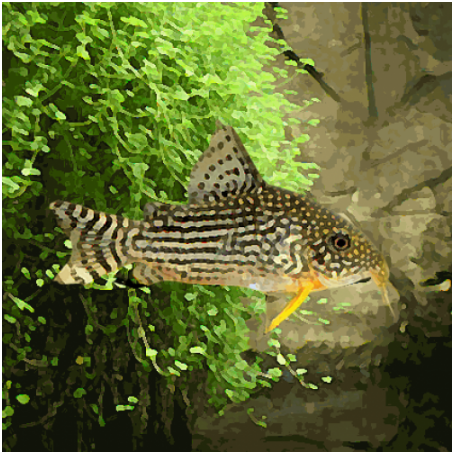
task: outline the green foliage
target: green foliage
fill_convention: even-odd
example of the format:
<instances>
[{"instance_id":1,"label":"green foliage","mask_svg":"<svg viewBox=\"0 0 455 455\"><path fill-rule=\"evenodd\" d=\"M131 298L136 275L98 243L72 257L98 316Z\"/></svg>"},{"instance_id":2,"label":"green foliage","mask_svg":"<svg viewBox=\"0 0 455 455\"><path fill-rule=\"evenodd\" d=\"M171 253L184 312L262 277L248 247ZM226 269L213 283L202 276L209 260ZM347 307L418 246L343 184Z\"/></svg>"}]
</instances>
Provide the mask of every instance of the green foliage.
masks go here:
<instances>
[{"instance_id":1,"label":"green foliage","mask_svg":"<svg viewBox=\"0 0 455 455\"><path fill-rule=\"evenodd\" d=\"M279 77L286 78L288 72L281 70L274 75L262 69L281 52L267 45L271 25L256 28L249 25L261 15L262 3L225 4L212 3L5 3L3 7L4 76L3 117L3 225L9 254L4 265L5 321L11 326L3 338L16 356L5 361L10 370L23 360L36 367L59 368L58 356L34 353L39 359L29 360L34 330L50 330L45 317L35 313L30 301L55 306L47 291L56 273L71 255L63 245L64 235L45 211L50 201L60 198L101 210L141 219L141 208L147 201L185 202L189 174L215 128L216 119L236 127L266 181L303 192L312 182L304 173L315 167L292 160L300 153L298 144L309 139L306 135L291 142L285 139L284 126L297 122L286 117L299 108L274 90ZM100 298L96 289L113 289L112 276L103 287L95 283L85 307L89 320L84 330L88 345L95 346L99 331L114 339L120 327L127 327L132 351L146 373L154 367L172 386L178 377L182 388L196 369L208 370L207 388L210 404L221 409L228 401L241 402L259 385L268 386L258 359L250 365L240 356L248 347L246 320L257 311L239 304L241 297L261 297L253 291L166 283L151 292L129 293L129 315L121 313L122 301L112 302L109 325L101 324L93 302ZM87 388L74 388L73 396L84 401ZM160 305L155 295L170 295L167 306ZM85 378L94 377L84 359ZM265 375L275 380L279 374L275 371ZM106 423L100 414L100 425Z\"/></svg>"},{"instance_id":2,"label":"green foliage","mask_svg":"<svg viewBox=\"0 0 455 455\"><path fill-rule=\"evenodd\" d=\"M24 394L21 394L16 396L17 401L22 404L26 404L30 401L30 397L28 395Z\"/></svg>"},{"instance_id":3,"label":"green foliage","mask_svg":"<svg viewBox=\"0 0 455 455\"><path fill-rule=\"evenodd\" d=\"M192 285L192 292L181 294L174 283L164 283L161 289L170 295L170 304L162 308L156 299L148 297L142 299L136 296L136 292L130 289L131 319L137 326L131 331L135 341L131 345L136 346L135 355L147 371L153 368L168 379L170 384L174 382L175 376L179 377L183 386L191 377L191 372L198 369L208 369L207 385L210 397L208 402L217 408L225 406L227 397L234 402L241 402L248 398L251 391L257 387L257 378L263 375L258 362L251 365L241 358L241 354L249 349L247 335L248 331L245 321L250 318L262 296L258 292L236 288ZM173 334L175 341L173 346L159 351L152 347L163 345L163 336L153 328L147 334L142 327L137 309L140 305L158 313L158 319L166 322L167 329ZM148 340L144 342L150 346L146 360L143 355L140 339L145 333ZM239 300L248 296L252 303L246 308Z\"/></svg>"}]
</instances>

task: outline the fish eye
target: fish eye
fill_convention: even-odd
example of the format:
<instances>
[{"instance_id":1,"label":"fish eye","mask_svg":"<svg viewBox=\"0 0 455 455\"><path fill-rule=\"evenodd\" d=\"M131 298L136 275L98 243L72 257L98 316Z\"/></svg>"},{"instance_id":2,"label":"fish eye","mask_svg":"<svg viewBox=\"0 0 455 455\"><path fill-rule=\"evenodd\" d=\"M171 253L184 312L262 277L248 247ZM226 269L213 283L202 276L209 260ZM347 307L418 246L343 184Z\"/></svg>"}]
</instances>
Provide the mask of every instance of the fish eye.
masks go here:
<instances>
[{"instance_id":1,"label":"fish eye","mask_svg":"<svg viewBox=\"0 0 455 455\"><path fill-rule=\"evenodd\" d=\"M350 246L350 239L348 235L340 232L329 237L329 244L337 251L343 251L347 250Z\"/></svg>"}]
</instances>

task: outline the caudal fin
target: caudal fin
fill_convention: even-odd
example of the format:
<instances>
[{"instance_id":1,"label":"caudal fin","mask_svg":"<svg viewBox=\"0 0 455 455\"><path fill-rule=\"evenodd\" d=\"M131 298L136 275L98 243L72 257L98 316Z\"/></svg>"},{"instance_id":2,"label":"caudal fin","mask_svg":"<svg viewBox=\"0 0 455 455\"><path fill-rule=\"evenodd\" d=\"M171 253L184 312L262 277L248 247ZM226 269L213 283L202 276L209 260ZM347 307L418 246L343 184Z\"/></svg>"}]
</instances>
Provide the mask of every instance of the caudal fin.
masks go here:
<instances>
[{"instance_id":1,"label":"caudal fin","mask_svg":"<svg viewBox=\"0 0 455 455\"><path fill-rule=\"evenodd\" d=\"M57 276L56 281L62 284L88 284L101 276L117 270L128 263L123 244L126 237L125 234L135 222L120 216L111 215L86 208L80 205L62 201L54 201L49 208L54 211L60 226L72 242L72 254L70 260L63 268Z\"/></svg>"}]
</instances>

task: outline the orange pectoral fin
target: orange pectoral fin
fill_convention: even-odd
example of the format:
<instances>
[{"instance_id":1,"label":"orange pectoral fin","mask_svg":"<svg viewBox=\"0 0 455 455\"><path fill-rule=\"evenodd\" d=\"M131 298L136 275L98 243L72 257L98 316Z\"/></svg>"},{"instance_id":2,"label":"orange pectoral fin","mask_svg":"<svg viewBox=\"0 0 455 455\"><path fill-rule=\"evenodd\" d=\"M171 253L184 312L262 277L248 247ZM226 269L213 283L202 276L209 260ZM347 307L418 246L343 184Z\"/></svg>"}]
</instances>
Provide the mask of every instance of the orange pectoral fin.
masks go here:
<instances>
[{"instance_id":1,"label":"orange pectoral fin","mask_svg":"<svg viewBox=\"0 0 455 455\"><path fill-rule=\"evenodd\" d=\"M269 326L266 330L266 334L275 328L282 322L286 319L299 307L312 291L317 287L314 282L307 282L301 287L300 287L295 297L291 299L291 300L281 312L274 318Z\"/></svg>"}]
</instances>

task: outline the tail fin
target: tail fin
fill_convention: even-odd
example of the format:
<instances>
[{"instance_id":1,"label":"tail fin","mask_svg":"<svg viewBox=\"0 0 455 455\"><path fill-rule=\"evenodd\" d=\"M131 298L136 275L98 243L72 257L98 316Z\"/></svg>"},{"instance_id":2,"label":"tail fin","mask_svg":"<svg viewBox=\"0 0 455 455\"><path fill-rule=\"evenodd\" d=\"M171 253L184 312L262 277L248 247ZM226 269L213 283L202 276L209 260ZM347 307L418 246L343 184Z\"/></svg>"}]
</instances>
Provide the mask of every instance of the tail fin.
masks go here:
<instances>
[{"instance_id":1,"label":"tail fin","mask_svg":"<svg viewBox=\"0 0 455 455\"><path fill-rule=\"evenodd\" d=\"M128 263L123 244L126 237L126 233L136 222L127 219L120 216L111 215L86 208L80 205L62 201L54 201L49 208L54 211L60 226L72 242L72 255L69 261L56 277L56 281L62 284L88 284L101 276L117 270Z\"/></svg>"}]
</instances>

